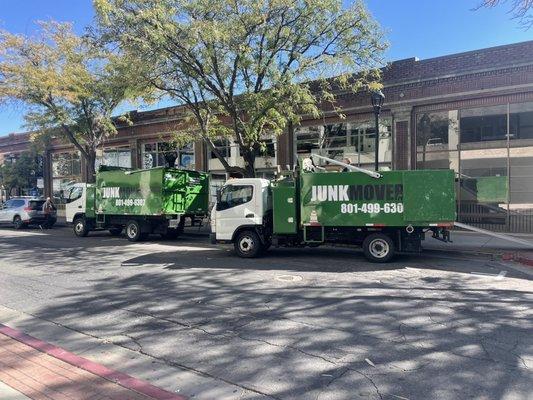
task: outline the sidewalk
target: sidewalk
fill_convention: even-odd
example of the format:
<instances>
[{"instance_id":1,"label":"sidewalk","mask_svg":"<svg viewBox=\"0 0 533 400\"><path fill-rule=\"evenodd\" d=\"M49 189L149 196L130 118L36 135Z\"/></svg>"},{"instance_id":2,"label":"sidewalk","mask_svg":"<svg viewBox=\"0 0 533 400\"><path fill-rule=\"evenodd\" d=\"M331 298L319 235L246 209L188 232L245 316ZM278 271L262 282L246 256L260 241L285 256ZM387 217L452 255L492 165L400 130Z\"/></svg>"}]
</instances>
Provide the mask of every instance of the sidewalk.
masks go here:
<instances>
[{"instance_id":1,"label":"sidewalk","mask_svg":"<svg viewBox=\"0 0 533 400\"><path fill-rule=\"evenodd\" d=\"M114 371L55 346L41 341L16 330L0 324L0 399L5 400L21 400L25 399L44 400L185 400L185 398L163 390L142 381L119 372Z\"/></svg>"},{"instance_id":2,"label":"sidewalk","mask_svg":"<svg viewBox=\"0 0 533 400\"><path fill-rule=\"evenodd\" d=\"M478 233L461 231L455 230L451 235L452 243L445 243L434 239L428 234L423 244L424 250L433 251L440 251L466 255L470 254L477 255L485 255L497 260L506 261L514 261L527 266L533 266L533 235L526 235L512 234L511 237L515 237L526 241L531 242L531 246L524 245Z\"/></svg>"}]
</instances>

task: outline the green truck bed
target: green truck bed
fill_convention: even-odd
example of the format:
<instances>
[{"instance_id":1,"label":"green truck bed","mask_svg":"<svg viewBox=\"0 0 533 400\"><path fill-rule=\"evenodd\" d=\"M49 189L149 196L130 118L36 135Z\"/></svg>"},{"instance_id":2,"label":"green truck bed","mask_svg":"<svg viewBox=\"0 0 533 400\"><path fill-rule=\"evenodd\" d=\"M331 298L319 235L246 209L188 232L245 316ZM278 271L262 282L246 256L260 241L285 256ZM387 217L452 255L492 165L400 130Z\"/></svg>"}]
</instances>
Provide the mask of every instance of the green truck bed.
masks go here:
<instances>
[{"instance_id":1,"label":"green truck bed","mask_svg":"<svg viewBox=\"0 0 533 400\"><path fill-rule=\"evenodd\" d=\"M434 224L454 222L456 218L454 172L450 170L425 170L421 171L381 171L382 177L377 179L360 172L333 172L303 173L295 180L287 178L272 185L273 197L274 234L287 234L296 233L299 226L313 225L339 227L388 226L392 227L413 226L430 226Z\"/></svg>"},{"instance_id":2,"label":"green truck bed","mask_svg":"<svg viewBox=\"0 0 533 400\"><path fill-rule=\"evenodd\" d=\"M107 167L98 172L95 186L94 209L96 214L105 215L126 215L147 216L170 215L199 215L208 213L209 190L208 175L200 172L161 167L143 170L129 170L118 168L111 168Z\"/></svg>"}]
</instances>

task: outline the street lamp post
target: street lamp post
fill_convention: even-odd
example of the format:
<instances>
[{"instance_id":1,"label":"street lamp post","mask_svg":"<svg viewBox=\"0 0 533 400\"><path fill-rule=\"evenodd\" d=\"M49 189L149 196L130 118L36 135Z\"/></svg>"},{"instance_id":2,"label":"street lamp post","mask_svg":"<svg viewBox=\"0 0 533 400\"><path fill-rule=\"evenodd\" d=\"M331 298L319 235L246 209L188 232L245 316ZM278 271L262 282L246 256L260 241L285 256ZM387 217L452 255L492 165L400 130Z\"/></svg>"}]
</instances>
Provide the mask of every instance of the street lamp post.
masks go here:
<instances>
[{"instance_id":1,"label":"street lamp post","mask_svg":"<svg viewBox=\"0 0 533 400\"><path fill-rule=\"evenodd\" d=\"M385 97L383 93L379 90L372 92L371 99L372 104L375 117L375 171L378 171L379 167L379 158L378 160L379 152L379 116L383 102Z\"/></svg>"}]
</instances>

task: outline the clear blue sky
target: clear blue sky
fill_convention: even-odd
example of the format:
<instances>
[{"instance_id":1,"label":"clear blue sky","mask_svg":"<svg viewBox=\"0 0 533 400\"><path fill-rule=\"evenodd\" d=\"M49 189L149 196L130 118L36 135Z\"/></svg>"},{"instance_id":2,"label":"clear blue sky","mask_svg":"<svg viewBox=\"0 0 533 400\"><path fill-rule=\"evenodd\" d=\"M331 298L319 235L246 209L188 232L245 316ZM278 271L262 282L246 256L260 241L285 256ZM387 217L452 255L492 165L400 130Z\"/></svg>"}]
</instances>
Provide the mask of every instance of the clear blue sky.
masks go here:
<instances>
[{"instance_id":1,"label":"clear blue sky","mask_svg":"<svg viewBox=\"0 0 533 400\"><path fill-rule=\"evenodd\" d=\"M475 12L471 10L478 4L478 0L366 0L367 6L386 31L390 47L386 55L389 61L416 56L422 59L471 50L529 40L533 40L533 29L526 31L520 29L516 21L510 20L506 5L493 9L482 9ZM0 27L9 31L17 33L31 34L35 28L34 21L51 19L73 22L79 32L83 27L91 23L93 17L92 0L2 0L0 12ZM23 131L23 110L3 107L0 111L0 135L15 132Z\"/></svg>"}]
</instances>

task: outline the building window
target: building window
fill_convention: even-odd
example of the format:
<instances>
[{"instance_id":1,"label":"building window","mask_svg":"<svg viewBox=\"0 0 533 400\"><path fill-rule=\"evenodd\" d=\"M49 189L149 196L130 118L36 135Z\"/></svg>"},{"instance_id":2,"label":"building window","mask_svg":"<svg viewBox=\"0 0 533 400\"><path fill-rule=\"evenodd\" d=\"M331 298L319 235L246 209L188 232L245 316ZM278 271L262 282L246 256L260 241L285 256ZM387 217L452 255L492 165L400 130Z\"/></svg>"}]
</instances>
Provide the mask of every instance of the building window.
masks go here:
<instances>
[{"instance_id":1,"label":"building window","mask_svg":"<svg viewBox=\"0 0 533 400\"><path fill-rule=\"evenodd\" d=\"M461 130L461 143L483 142L490 141L505 141L507 138L507 105L472 109L461 110L460 128Z\"/></svg>"},{"instance_id":2,"label":"building window","mask_svg":"<svg viewBox=\"0 0 533 400\"><path fill-rule=\"evenodd\" d=\"M231 148L230 141L227 139L217 139L212 141L216 149L222 157L227 158L229 158L231 154ZM214 159L217 158L214 152L210 150L210 159Z\"/></svg>"},{"instance_id":3,"label":"building window","mask_svg":"<svg viewBox=\"0 0 533 400\"><path fill-rule=\"evenodd\" d=\"M340 160L349 160L352 164L364 167L369 167L374 163L375 153L375 129L373 120L369 121L340 123L308 127L300 127L295 130L295 142L296 156L305 157L311 154L317 154ZM380 134L379 161L385 169L389 166L392 159L392 119L383 116L380 120Z\"/></svg>"},{"instance_id":4,"label":"building window","mask_svg":"<svg viewBox=\"0 0 533 400\"><path fill-rule=\"evenodd\" d=\"M275 157L275 144L273 139L265 139L256 144L254 148L254 153L256 157ZM239 154L242 158L243 153L242 148L239 147Z\"/></svg>"},{"instance_id":5,"label":"building window","mask_svg":"<svg viewBox=\"0 0 533 400\"><path fill-rule=\"evenodd\" d=\"M194 147L192 143L179 147L176 143L170 142L154 142L152 143L145 143L142 147L142 158L143 168L146 169L157 167L171 167L187 169L194 169L195 158L194 155Z\"/></svg>"},{"instance_id":6,"label":"building window","mask_svg":"<svg viewBox=\"0 0 533 400\"><path fill-rule=\"evenodd\" d=\"M458 159L459 125L457 109L449 111L416 114L416 139L417 161L417 169L452 169L458 172L459 164Z\"/></svg>"},{"instance_id":7,"label":"building window","mask_svg":"<svg viewBox=\"0 0 533 400\"><path fill-rule=\"evenodd\" d=\"M59 202L63 202L66 191L71 184L81 181L81 163L79 153L75 152L63 152L61 153L53 153L51 157L52 159L52 190L54 198Z\"/></svg>"},{"instance_id":8,"label":"building window","mask_svg":"<svg viewBox=\"0 0 533 400\"><path fill-rule=\"evenodd\" d=\"M123 147L107 148L103 150L101 154L97 159L97 168L101 165L126 168L132 168L131 159L131 149L127 146Z\"/></svg>"}]
</instances>

